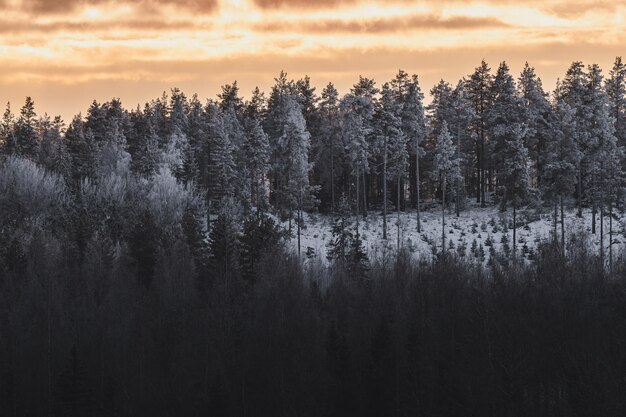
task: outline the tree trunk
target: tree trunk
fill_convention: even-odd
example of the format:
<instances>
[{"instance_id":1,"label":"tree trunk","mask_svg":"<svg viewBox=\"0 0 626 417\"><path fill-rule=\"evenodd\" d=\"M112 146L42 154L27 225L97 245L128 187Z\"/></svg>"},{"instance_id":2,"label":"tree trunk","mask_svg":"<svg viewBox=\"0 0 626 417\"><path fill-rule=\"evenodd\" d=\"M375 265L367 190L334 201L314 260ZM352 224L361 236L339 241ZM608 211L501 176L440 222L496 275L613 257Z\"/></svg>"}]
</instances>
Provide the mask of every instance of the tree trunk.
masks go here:
<instances>
[{"instance_id":1,"label":"tree trunk","mask_svg":"<svg viewBox=\"0 0 626 417\"><path fill-rule=\"evenodd\" d=\"M302 205L302 190L300 190L299 195L299 204L298 208L297 225L297 230L298 250L298 255L300 258L301 252L301 227Z\"/></svg>"},{"instance_id":2,"label":"tree trunk","mask_svg":"<svg viewBox=\"0 0 626 417\"><path fill-rule=\"evenodd\" d=\"M613 248L612 250L613 244L612 240L613 230L613 216L612 211L613 207L612 202L609 206L609 259L609 270L612 271L613 257Z\"/></svg>"},{"instance_id":3,"label":"tree trunk","mask_svg":"<svg viewBox=\"0 0 626 417\"><path fill-rule=\"evenodd\" d=\"M596 218L597 208L594 202L592 209L592 234L596 234Z\"/></svg>"},{"instance_id":4,"label":"tree trunk","mask_svg":"<svg viewBox=\"0 0 626 417\"><path fill-rule=\"evenodd\" d=\"M580 161L578 164L578 174L577 195L577 205L578 209L577 216L581 218L582 218L582 169Z\"/></svg>"},{"instance_id":5,"label":"tree trunk","mask_svg":"<svg viewBox=\"0 0 626 417\"><path fill-rule=\"evenodd\" d=\"M484 151L485 149L484 126L481 125L481 156L480 160L481 166L481 207L486 207L485 200L485 161L484 163L485 153Z\"/></svg>"},{"instance_id":6,"label":"tree trunk","mask_svg":"<svg viewBox=\"0 0 626 417\"><path fill-rule=\"evenodd\" d=\"M418 233L421 233L420 205L420 188L419 165L419 138L416 133L416 203L417 215L416 213L417 219L417 229Z\"/></svg>"},{"instance_id":7,"label":"tree trunk","mask_svg":"<svg viewBox=\"0 0 626 417\"><path fill-rule=\"evenodd\" d=\"M604 210L604 206L603 204L600 208L600 258L602 267L604 270L604 235L603 224Z\"/></svg>"},{"instance_id":8,"label":"tree trunk","mask_svg":"<svg viewBox=\"0 0 626 417\"><path fill-rule=\"evenodd\" d=\"M387 139L385 139L385 142L383 156L383 239L387 240L387 143L386 145Z\"/></svg>"},{"instance_id":9,"label":"tree trunk","mask_svg":"<svg viewBox=\"0 0 626 417\"><path fill-rule=\"evenodd\" d=\"M330 148L331 168L331 212L334 217L335 211L335 196L334 173L334 146L333 137L331 134L330 144Z\"/></svg>"},{"instance_id":10,"label":"tree trunk","mask_svg":"<svg viewBox=\"0 0 626 417\"><path fill-rule=\"evenodd\" d=\"M557 209L558 202L556 199L554 203L553 223L554 243L557 244L558 242L557 224L558 220Z\"/></svg>"},{"instance_id":11,"label":"tree trunk","mask_svg":"<svg viewBox=\"0 0 626 417\"><path fill-rule=\"evenodd\" d=\"M444 176L442 180L442 254L446 252L445 239L445 205L446 183L446 177Z\"/></svg>"},{"instance_id":12,"label":"tree trunk","mask_svg":"<svg viewBox=\"0 0 626 417\"><path fill-rule=\"evenodd\" d=\"M365 168L362 174L363 182L363 218L367 218L367 196L366 181Z\"/></svg>"},{"instance_id":13,"label":"tree trunk","mask_svg":"<svg viewBox=\"0 0 626 417\"><path fill-rule=\"evenodd\" d=\"M456 212L456 217L460 217L460 178L457 178L456 181L456 206L455 204ZM461 162L460 153L460 123L461 122L457 121L457 162L459 165L459 173L460 171L460 160Z\"/></svg>"},{"instance_id":14,"label":"tree trunk","mask_svg":"<svg viewBox=\"0 0 626 417\"><path fill-rule=\"evenodd\" d=\"M357 164L356 171L356 228L358 234L359 224L359 171L358 166Z\"/></svg>"},{"instance_id":15,"label":"tree trunk","mask_svg":"<svg viewBox=\"0 0 626 417\"><path fill-rule=\"evenodd\" d=\"M564 255L565 253L565 237L564 216L564 210L563 197L564 196L560 195L560 201L561 221L561 241L562 251Z\"/></svg>"},{"instance_id":16,"label":"tree trunk","mask_svg":"<svg viewBox=\"0 0 626 417\"><path fill-rule=\"evenodd\" d=\"M397 246L398 252L400 249L400 189L401 179L399 175L398 174L397 183Z\"/></svg>"},{"instance_id":17,"label":"tree trunk","mask_svg":"<svg viewBox=\"0 0 626 417\"><path fill-rule=\"evenodd\" d=\"M516 243L517 245L516 238L516 204L514 201L513 206L513 258L515 261L516 257Z\"/></svg>"}]
</instances>

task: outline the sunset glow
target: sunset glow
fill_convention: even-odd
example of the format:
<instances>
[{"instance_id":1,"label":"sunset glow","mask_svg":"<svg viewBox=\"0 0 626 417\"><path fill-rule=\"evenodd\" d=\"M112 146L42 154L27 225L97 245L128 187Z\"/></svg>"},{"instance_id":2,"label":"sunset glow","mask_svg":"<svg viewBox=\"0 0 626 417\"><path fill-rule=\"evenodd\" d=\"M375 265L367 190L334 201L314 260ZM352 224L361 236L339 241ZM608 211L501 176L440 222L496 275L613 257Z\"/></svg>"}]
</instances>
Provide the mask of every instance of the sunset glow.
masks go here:
<instances>
[{"instance_id":1,"label":"sunset glow","mask_svg":"<svg viewBox=\"0 0 626 417\"><path fill-rule=\"evenodd\" d=\"M361 74L375 79L379 84L391 78L399 68L419 75L423 89L427 91L440 77L453 82L472 71L483 57L494 67L505 59L516 74L526 61L535 66L547 89L551 89L573 60L600 64L607 73L615 56L624 54L626 42L626 1L573 1L447 0L436 2L399 0L387 1L325 0L316 2L300 0L208 0L163 1L92 0L0 0L0 100L19 106L27 94L33 96L39 112L61 110L64 118L85 110L92 99L105 100L118 96L129 108L158 96L176 85L189 95L196 92L202 97L215 97L220 85L238 80L244 97L257 85L266 90L282 69L295 79L309 74L318 88L332 80L344 92Z\"/></svg>"}]
</instances>

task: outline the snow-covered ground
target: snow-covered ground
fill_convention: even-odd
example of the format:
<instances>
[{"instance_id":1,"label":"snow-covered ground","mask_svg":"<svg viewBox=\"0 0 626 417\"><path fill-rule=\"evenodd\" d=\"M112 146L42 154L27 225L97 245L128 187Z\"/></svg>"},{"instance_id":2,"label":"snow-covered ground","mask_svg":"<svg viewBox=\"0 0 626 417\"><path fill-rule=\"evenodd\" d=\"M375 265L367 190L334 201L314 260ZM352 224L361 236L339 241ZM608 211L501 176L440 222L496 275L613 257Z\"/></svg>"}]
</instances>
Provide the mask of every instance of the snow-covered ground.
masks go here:
<instances>
[{"instance_id":1,"label":"snow-covered ground","mask_svg":"<svg viewBox=\"0 0 626 417\"><path fill-rule=\"evenodd\" d=\"M474 262L487 262L491 255L505 257L513 250L511 212L502 212L496 207L473 207L461 212L459 218L452 212L446 211L446 249ZM417 232L417 222L415 210L400 213L399 229L401 246L409 251L419 260L431 260L434 253L439 252L442 244L441 211L431 204L429 210L421 211L421 233ZM532 261L539 244L552 238L553 228L553 220L551 212L537 213L534 209L518 211L516 240L518 257ZM390 212L387 219L388 229L387 241L383 239L382 224L382 214L378 211L371 211L365 219L359 218L359 230L370 259L381 259L397 250L397 216L395 212ZM332 216L317 214L304 214L305 226L302 230L301 251L310 258L319 258L326 262L327 245L331 241L333 220ZM583 210L583 218L577 217L575 209L570 209L565 212L566 242L574 234L585 236L592 250L599 251L600 245L600 230L599 215L597 215L597 230L595 235L591 234L592 215L590 209ZM613 222L613 247L615 256L622 251L624 236L624 217L620 215ZM606 216L604 227L604 246L608 255L609 236L608 216ZM292 243L294 250L298 247L294 224ZM559 223L558 228L559 238L561 232ZM287 221L283 225L287 227Z\"/></svg>"}]
</instances>

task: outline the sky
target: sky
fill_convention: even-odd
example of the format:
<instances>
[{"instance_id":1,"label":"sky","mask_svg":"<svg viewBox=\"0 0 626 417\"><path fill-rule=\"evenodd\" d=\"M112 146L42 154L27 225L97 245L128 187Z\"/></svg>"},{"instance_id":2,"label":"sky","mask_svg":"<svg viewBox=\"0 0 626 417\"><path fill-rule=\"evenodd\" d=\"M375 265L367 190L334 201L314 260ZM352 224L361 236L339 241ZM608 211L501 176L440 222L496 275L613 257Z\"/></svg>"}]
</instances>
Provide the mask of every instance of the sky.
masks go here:
<instances>
[{"instance_id":1,"label":"sky","mask_svg":"<svg viewBox=\"0 0 626 417\"><path fill-rule=\"evenodd\" d=\"M243 96L247 97L256 85L267 92L282 69L294 80L308 74L319 92L331 80L343 94L363 75L375 79L378 86L391 79L400 69L418 74L422 88L426 93L441 79L454 83L472 71L484 57L494 71L503 59L517 75L527 60L536 70L549 91L573 60L599 64L608 73L616 56L626 55L626 0L607 1L587 0L291 0L0 0L0 102L11 101L14 112L18 112L26 96L33 96L38 114L60 115L68 122L74 114L85 112L92 100L105 101L117 96L128 109L142 104L177 86L189 96L197 92L201 99L215 98L220 86L237 80Z\"/></svg>"}]
</instances>

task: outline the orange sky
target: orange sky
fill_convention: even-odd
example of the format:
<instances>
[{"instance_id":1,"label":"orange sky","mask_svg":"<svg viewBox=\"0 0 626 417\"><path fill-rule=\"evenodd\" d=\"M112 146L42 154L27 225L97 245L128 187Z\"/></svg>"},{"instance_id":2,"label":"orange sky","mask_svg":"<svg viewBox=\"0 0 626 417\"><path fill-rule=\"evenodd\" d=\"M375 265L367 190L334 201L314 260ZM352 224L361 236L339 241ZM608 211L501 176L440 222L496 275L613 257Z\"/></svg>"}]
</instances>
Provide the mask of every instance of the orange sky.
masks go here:
<instances>
[{"instance_id":1,"label":"orange sky","mask_svg":"<svg viewBox=\"0 0 626 417\"><path fill-rule=\"evenodd\" d=\"M282 68L294 79L309 74L318 89L332 80L343 93L362 75L375 78L379 85L393 76L399 68L418 74L425 92L441 78L454 82L472 71L484 56L495 71L500 60L506 60L517 74L526 60L535 67L547 88L551 89L573 60L600 64L607 74L616 55L626 55L626 1L562 0L547 1L533 0L442 0L436 1L382 0L27 0L0 0L0 102L11 101L15 113L27 94L34 98L38 113L60 114L67 120L74 114L85 110L94 98L101 102L118 96L127 107L134 107L177 85L190 96L196 91L202 98L215 97L220 85L237 80L245 97L257 85L267 91Z\"/></svg>"}]
</instances>

